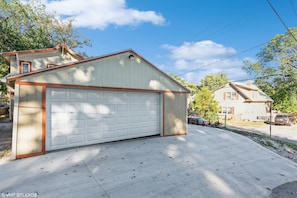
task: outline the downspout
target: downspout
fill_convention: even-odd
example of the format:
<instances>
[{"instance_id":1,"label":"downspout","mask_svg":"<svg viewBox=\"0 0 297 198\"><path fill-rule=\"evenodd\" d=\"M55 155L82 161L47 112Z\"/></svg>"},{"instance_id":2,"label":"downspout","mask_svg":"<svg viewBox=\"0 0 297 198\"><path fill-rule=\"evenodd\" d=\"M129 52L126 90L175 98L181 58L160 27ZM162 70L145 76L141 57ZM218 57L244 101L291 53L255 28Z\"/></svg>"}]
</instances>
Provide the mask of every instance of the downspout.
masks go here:
<instances>
[{"instance_id":1,"label":"downspout","mask_svg":"<svg viewBox=\"0 0 297 198\"><path fill-rule=\"evenodd\" d=\"M16 59L17 69L20 65L18 53L16 53L16 54Z\"/></svg>"}]
</instances>

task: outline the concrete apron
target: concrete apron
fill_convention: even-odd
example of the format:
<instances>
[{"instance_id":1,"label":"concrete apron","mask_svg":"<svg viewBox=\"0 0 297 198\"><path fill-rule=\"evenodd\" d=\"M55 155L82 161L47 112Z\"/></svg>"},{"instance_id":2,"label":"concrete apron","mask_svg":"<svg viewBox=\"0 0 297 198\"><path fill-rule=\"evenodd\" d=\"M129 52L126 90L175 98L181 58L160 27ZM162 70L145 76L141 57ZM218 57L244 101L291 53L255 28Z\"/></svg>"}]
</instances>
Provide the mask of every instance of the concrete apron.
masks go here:
<instances>
[{"instance_id":1,"label":"concrete apron","mask_svg":"<svg viewBox=\"0 0 297 198\"><path fill-rule=\"evenodd\" d=\"M267 197L275 187L284 183L297 180L297 164L282 157L253 142L249 139L239 135L219 129L199 126L189 125L189 134L185 136L169 137L153 137L102 144L53 152L40 156L8 162L0 162L0 192L2 197L12 195L8 193L32 193L27 195L42 197L97 197L101 196L114 198L121 197L226 197Z\"/></svg>"}]
</instances>

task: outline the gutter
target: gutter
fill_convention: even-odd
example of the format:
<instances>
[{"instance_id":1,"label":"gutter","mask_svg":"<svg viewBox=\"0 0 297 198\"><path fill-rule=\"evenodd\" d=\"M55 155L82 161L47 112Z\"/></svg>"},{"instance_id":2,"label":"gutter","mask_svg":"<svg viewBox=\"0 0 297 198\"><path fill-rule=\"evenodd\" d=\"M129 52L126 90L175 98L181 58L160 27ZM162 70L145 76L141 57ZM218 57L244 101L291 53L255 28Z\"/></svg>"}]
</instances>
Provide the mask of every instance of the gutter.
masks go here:
<instances>
[{"instance_id":1,"label":"gutter","mask_svg":"<svg viewBox=\"0 0 297 198\"><path fill-rule=\"evenodd\" d=\"M10 75L11 74L7 74L7 75L0 79L1 82L7 84L7 79Z\"/></svg>"}]
</instances>

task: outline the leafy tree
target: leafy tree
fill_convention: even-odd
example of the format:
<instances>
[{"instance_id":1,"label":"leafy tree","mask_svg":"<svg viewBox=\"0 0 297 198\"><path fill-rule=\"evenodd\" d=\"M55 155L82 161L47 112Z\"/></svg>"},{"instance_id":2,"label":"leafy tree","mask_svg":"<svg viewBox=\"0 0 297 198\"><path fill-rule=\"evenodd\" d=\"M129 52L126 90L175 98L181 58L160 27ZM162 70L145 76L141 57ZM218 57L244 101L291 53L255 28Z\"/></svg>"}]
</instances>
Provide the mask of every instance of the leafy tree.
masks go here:
<instances>
[{"instance_id":1,"label":"leafy tree","mask_svg":"<svg viewBox=\"0 0 297 198\"><path fill-rule=\"evenodd\" d=\"M79 48L85 45L90 45L90 40L82 37L72 26L73 18L63 22L57 19L53 15L46 12L46 7L37 0L32 0L28 3L23 3L19 0L8 0L10 1L0 0L0 52L18 51L30 49L35 49L50 48L60 44L65 44L72 48ZM1 78L9 73L9 67L1 55L0 57L0 78ZM6 90L6 86L1 86L0 92Z\"/></svg>"},{"instance_id":2,"label":"leafy tree","mask_svg":"<svg viewBox=\"0 0 297 198\"><path fill-rule=\"evenodd\" d=\"M193 98L189 105L188 113L191 114L197 114L197 115L206 119L213 122L217 120L217 113L219 110L219 105L217 101L216 102L213 95L213 91L218 88L224 85L228 82L228 77L224 74L207 75L204 79L201 79L201 85L199 86L194 83L190 83L181 78L177 75L169 74L170 76L187 88L191 91L190 97Z\"/></svg>"},{"instance_id":3,"label":"leafy tree","mask_svg":"<svg viewBox=\"0 0 297 198\"><path fill-rule=\"evenodd\" d=\"M219 106L217 101L215 100L213 95L213 91L209 90L208 87L204 86L203 88L202 86L198 93L197 92L194 99L190 104L190 105L194 110L194 111L198 113L199 116L211 121L216 121L216 115L219 110Z\"/></svg>"},{"instance_id":4,"label":"leafy tree","mask_svg":"<svg viewBox=\"0 0 297 198\"><path fill-rule=\"evenodd\" d=\"M90 45L90 39L87 39L81 40L82 36L83 37L77 30L73 28L72 24L74 20L75 19L71 18L65 21L60 20L53 18L50 24L48 25L51 25L51 42L54 43L61 43L65 44L71 48L79 48L85 45Z\"/></svg>"},{"instance_id":5,"label":"leafy tree","mask_svg":"<svg viewBox=\"0 0 297 198\"><path fill-rule=\"evenodd\" d=\"M210 90L212 91L216 90L216 89L221 87L228 83L229 79L227 78L226 74L215 74L211 75L207 75L202 79L201 80L201 85L202 87L206 87Z\"/></svg>"},{"instance_id":6,"label":"leafy tree","mask_svg":"<svg viewBox=\"0 0 297 198\"><path fill-rule=\"evenodd\" d=\"M86 45L90 45L90 40L82 38L82 37L72 26L73 19L62 22L56 19L53 15L46 12L45 5L41 4L38 0L32 0L28 3L23 3L18 0L12 0L8 1L0 1L0 48L0 52L17 51L31 49L38 49L54 47L59 44L66 44L71 48L77 48ZM8 68L5 64L5 62L1 56L0 62L1 66L0 77L2 77L8 73Z\"/></svg>"},{"instance_id":7,"label":"leafy tree","mask_svg":"<svg viewBox=\"0 0 297 198\"><path fill-rule=\"evenodd\" d=\"M297 37L297 28L290 28L288 33L282 34L277 35L264 46L257 55L257 62L246 61L243 69L251 75L256 76L255 84L271 97L274 101L274 108L279 110L292 113L297 111L297 45L297 41L295 40Z\"/></svg>"},{"instance_id":8,"label":"leafy tree","mask_svg":"<svg viewBox=\"0 0 297 198\"><path fill-rule=\"evenodd\" d=\"M194 83L188 82L177 75L176 75L169 73L168 75L174 79L186 88L190 90L192 96L193 95L196 93L197 93L198 89L198 86Z\"/></svg>"}]
</instances>

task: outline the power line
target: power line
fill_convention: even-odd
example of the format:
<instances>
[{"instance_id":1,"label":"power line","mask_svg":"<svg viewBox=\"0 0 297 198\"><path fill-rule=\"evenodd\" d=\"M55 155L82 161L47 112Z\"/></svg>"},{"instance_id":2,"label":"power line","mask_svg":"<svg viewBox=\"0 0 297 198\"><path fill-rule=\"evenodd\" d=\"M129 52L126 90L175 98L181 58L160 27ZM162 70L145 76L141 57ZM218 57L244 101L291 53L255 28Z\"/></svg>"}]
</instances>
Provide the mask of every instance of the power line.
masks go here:
<instances>
[{"instance_id":1,"label":"power line","mask_svg":"<svg viewBox=\"0 0 297 198\"><path fill-rule=\"evenodd\" d=\"M184 73L180 74L180 76L182 76L186 74L197 70L203 68L214 64L217 63L221 62L225 60L229 59L238 55L246 52L259 47L269 42L265 42L263 43L262 43L253 47L246 49L235 54L224 58L217 61L212 62L208 64L195 68Z\"/></svg>"},{"instance_id":2,"label":"power line","mask_svg":"<svg viewBox=\"0 0 297 198\"><path fill-rule=\"evenodd\" d=\"M290 0L290 4L293 9L295 15L297 16L297 13L293 3L292 0Z\"/></svg>"},{"instance_id":3,"label":"power line","mask_svg":"<svg viewBox=\"0 0 297 198\"><path fill-rule=\"evenodd\" d=\"M235 80L230 82L239 82L251 80L257 80L270 77L279 76L287 77L291 77L291 75L285 75L278 73L274 74L272 74L268 75L260 76L252 78L245 79L239 80Z\"/></svg>"},{"instance_id":4,"label":"power line","mask_svg":"<svg viewBox=\"0 0 297 198\"><path fill-rule=\"evenodd\" d=\"M269 5L272 9L278 18L285 27L290 35L291 35L296 42L297 42L297 40L293 34L285 23L282 19L278 13L269 0L267 0L267 1Z\"/></svg>"}]
</instances>

